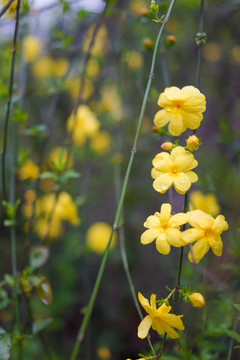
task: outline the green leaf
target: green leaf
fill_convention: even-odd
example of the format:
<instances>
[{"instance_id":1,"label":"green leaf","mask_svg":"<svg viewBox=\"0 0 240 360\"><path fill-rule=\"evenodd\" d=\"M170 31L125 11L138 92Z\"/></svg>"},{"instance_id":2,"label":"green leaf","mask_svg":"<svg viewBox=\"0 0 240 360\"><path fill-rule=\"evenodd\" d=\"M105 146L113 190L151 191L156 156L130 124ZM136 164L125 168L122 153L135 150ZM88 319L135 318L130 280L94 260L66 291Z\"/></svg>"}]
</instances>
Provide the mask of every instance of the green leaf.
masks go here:
<instances>
[{"instance_id":1,"label":"green leaf","mask_svg":"<svg viewBox=\"0 0 240 360\"><path fill-rule=\"evenodd\" d=\"M37 287L37 292L39 297L44 304L49 306L50 305L52 304L53 299L51 286L47 279L45 277Z\"/></svg>"},{"instance_id":2,"label":"green leaf","mask_svg":"<svg viewBox=\"0 0 240 360\"><path fill-rule=\"evenodd\" d=\"M10 335L5 332L4 329L1 328L0 337L0 360L8 360L10 357L11 343L11 339Z\"/></svg>"},{"instance_id":3,"label":"green leaf","mask_svg":"<svg viewBox=\"0 0 240 360\"><path fill-rule=\"evenodd\" d=\"M46 247L43 246L33 247L30 253L30 264L31 270L34 270L39 268L46 263L47 260L49 256L49 249Z\"/></svg>"},{"instance_id":4,"label":"green leaf","mask_svg":"<svg viewBox=\"0 0 240 360\"><path fill-rule=\"evenodd\" d=\"M53 320L51 318L47 318L47 319L38 320L33 323L32 330L33 334L36 334L44 329L50 324L51 324Z\"/></svg>"},{"instance_id":5,"label":"green leaf","mask_svg":"<svg viewBox=\"0 0 240 360\"><path fill-rule=\"evenodd\" d=\"M226 329L225 332L226 334L235 340L240 343L240 334L237 333L233 331Z\"/></svg>"},{"instance_id":6,"label":"green leaf","mask_svg":"<svg viewBox=\"0 0 240 360\"><path fill-rule=\"evenodd\" d=\"M63 13L67 12L68 10L69 12L70 6L69 4L68 1L64 0L60 0L60 3L62 6Z\"/></svg>"},{"instance_id":7,"label":"green leaf","mask_svg":"<svg viewBox=\"0 0 240 360\"><path fill-rule=\"evenodd\" d=\"M8 294L3 288L0 288L0 310L1 310L7 307L9 303Z\"/></svg>"},{"instance_id":8,"label":"green leaf","mask_svg":"<svg viewBox=\"0 0 240 360\"><path fill-rule=\"evenodd\" d=\"M39 178L41 179L45 179L50 178L54 180L54 181L58 181L59 176L53 172L49 171L47 171L45 172L41 174L40 174Z\"/></svg>"},{"instance_id":9,"label":"green leaf","mask_svg":"<svg viewBox=\"0 0 240 360\"><path fill-rule=\"evenodd\" d=\"M240 304L234 304L234 306L239 312L240 310Z\"/></svg>"},{"instance_id":10,"label":"green leaf","mask_svg":"<svg viewBox=\"0 0 240 360\"><path fill-rule=\"evenodd\" d=\"M42 124L40 125L34 126L24 130L23 133L24 135L29 136L37 136L41 137L45 136L46 130L46 125Z\"/></svg>"},{"instance_id":11,"label":"green leaf","mask_svg":"<svg viewBox=\"0 0 240 360\"><path fill-rule=\"evenodd\" d=\"M22 123L22 124L26 123L26 122L28 118L28 114L24 111L20 109L15 109L14 115L12 117L12 121L16 122L17 123Z\"/></svg>"}]
</instances>

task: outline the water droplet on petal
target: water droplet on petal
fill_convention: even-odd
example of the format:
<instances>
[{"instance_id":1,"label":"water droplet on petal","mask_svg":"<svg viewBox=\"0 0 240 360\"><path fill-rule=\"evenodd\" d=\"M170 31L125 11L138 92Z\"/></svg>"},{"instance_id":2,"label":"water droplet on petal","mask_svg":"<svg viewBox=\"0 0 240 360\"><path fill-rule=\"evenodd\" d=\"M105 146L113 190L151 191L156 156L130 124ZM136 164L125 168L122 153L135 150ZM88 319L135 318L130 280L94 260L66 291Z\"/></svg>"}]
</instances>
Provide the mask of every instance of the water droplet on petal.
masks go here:
<instances>
[{"instance_id":1,"label":"water droplet on petal","mask_svg":"<svg viewBox=\"0 0 240 360\"><path fill-rule=\"evenodd\" d=\"M161 184L161 189L164 190L166 190L168 188L168 184L164 183Z\"/></svg>"}]
</instances>

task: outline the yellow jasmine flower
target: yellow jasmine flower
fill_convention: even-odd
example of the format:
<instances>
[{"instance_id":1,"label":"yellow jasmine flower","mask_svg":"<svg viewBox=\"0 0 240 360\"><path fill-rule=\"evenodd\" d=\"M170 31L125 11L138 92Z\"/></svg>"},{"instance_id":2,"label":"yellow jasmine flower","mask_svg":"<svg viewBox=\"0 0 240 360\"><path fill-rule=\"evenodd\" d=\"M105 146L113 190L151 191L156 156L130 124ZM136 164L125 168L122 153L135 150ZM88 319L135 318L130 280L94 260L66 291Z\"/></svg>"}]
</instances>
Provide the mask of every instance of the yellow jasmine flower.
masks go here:
<instances>
[{"instance_id":1,"label":"yellow jasmine flower","mask_svg":"<svg viewBox=\"0 0 240 360\"><path fill-rule=\"evenodd\" d=\"M174 86L173 87L167 88L160 95L158 101L158 105L164 109L157 112L154 118L154 124L158 127L162 127L169 123L169 131L172 135L177 136L184 132L187 128L192 129L196 129L199 127L203 117L202 113L206 110L206 100L204 95L200 93L198 89L193 86L186 86L181 89Z\"/></svg>"},{"instance_id":2,"label":"yellow jasmine flower","mask_svg":"<svg viewBox=\"0 0 240 360\"><path fill-rule=\"evenodd\" d=\"M111 145L111 138L110 134L106 131L103 130L103 131L98 132L95 136L91 138L90 143L91 148L97 153L101 155L104 154L110 149Z\"/></svg>"},{"instance_id":3,"label":"yellow jasmine flower","mask_svg":"<svg viewBox=\"0 0 240 360\"><path fill-rule=\"evenodd\" d=\"M228 230L228 224L225 220L225 217L222 215L218 215L215 220L211 215L204 212L200 210L194 210L189 212L188 211L189 219L189 223L193 228L185 230L182 234L183 240L187 243L191 243L195 242L192 248L192 251L189 251L188 257L190 262L198 263L204 256L208 251L211 248L213 252L216 256L221 256L222 252L223 244L220 236L222 232Z\"/></svg>"},{"instance_id":4,"label":"yellow jasmine flower","mask_svg":"<svg viewBox=\"0 0 240 360\"><path fill-rule=\"evenodd\" d=\"M145 245L151 243L156 239L156 247L158 251L162 254L166 255L170 253L171 246L180 247L187 244L183 242L181 234L180 226L187 223L189 219L188 215L183 213L179 213L175 215L171 215L171 205L167 203L168 204L162 204L160 212L155 212L155 214L148 217L145 223L144 222L144 227L149 228L141 235L141 243Z\"/></svg>"},{"instance_id":5,"label":"yellow jasmine flower","mask_svg":"<svg viewBox=\"0 0 240 360\"><path fill-rule=\"evenodd\" d=\"M78 98L81 85L81 79L80 79L75 75L71 74L67 81L66 85L69 90L70 94L74 101L76 101ZM82 93L81 95L84 102L90 97L93 92L94 88L91 82L87 79L85 79L83 88Z\"/></svg>"},{"instance_id":6,"label":"yellow jasmine flower","mask_svg":"<svg viewBox=\"0 0 240 360\"><path fill-rule=\"evenodd\" d=\"M23 57L25 62L30 63L38 56L42 48L42 43L36 38L32 36L28 35L23 40Z\"/></svg>"},{"instance_id":7,"label":"yellow jasmine flower","mask_svg":"<svg viewBox=\"0 0 240 360\"><path fill-rule=\"evenodd\" d=\"M18 171L18 176L20 180L35 180L38 178L39 174L39 170L38 166L34 164L34 162L28 159L27 159L24 164Z\"/></svg>"},{"instance_id":8,"label":"yellow jasmine flower","mask_svg":"<svg viewBox=\"0 0 240 360\"><path fill-rule=\"evenodd\" d=\"M118 91L116 87L112 85L108 84L106 85L105 85L101 91L101 106L103 111L109 112L113 119L117 121L121 120L123 116L123 110L122 102L118 93Z\"/></svg>"},{"instance_id":9,"label":"yellow jasmine flower","mask_svg":"<svg viewBox=\"0 0 240 360\"><path fill-rule=\"evenodd\" d=\"M99 75L100 71L100 67L98 61L94 58L90 58L87 64L86 71L86 75L91 78L95 78Z\"/></svg>"},{"instance_id":10,"label":"yellow jasmine flower","mask_svg":"<svg viewBox=\"0 0 240 360\"><path fill-rule=\"evenodd\" d=\"M34 62L32 66L32 71L33 75L37 78L46 78L51 76L52 72L53 65L53 61L50 56L49 56L46 55L41 57Z\"/></svg>"},{"instance_id":11,"label":"yellow jasmine flower","mask_svg":"<svg viewBox=\"0 0 240 360\"><path fill-rule=\"evenodd\" d=\"M86 236L86 242L90 247L92 250L98 254L100 254L104 253L106 247L109 240L112 229L111 226L104 222L97 222L92 225L91 225L87 231ZM114 233L111 244L111 249L115 246L116 242L116 236Z\"/></svg>"},{"instance_id":12,"label":"yellow jasmine flower","mask_svg":"<svg viewBox=\"0 0 240 360\"><path fill-rule=\"evenodd\" d=\"M200 308L204 307L205 305L205 301L204 296L200 293L195 292L188 296L188 297L191 302L193 306L193 307Z\"/></svg>"},{"instance_id":13,"label":"yellow jasmine flower","mask_svg":"<svg viewBox=\"0 0 240 360\"><path fill-rule=\"evenodd\" d=\"M172 150L170 154L166 152L163 152L156 155L152 163L154 167L151 173L152 178L156 180L153 183L154 189L162 194L164 193L173 185L176 191L181 194L185 194L189 190L191 183L195 183L198 179L198 176L191 170L195 168L198 164L191 152L187 151L181 146L177 146Z\"/></svg>"},{"instance_id":14,"label":"yellow jasmine flower","mask_svg":"<svg viewBox=\"0 0 240 360\"><path fill-rule=\"evenodd\" d=\"M96 135L100 127L100 124L96 117L96 115L92 112L88 106L84 105L80 105L77 110L76 114L72 113L68 119L67 124L67 128L68 132L73 134L72 135L73 143L76 145L83 145L86 141L87 139L92 137Z\"/></svg>"},{"instance_id":15,"label":"yellow jasmine flower","mask_svg":"<svg viewBox=\"0 0 240 360\"><path fill-rule=\"evenodd\" d=\"M196 210L194 209L202 210L202 211L211 215L214 217L218 215L220 211L220 208L218 204L217 199L215 195L211 193L207 194L204 194L200 191L194 191L190 193L190 210Z\"/></svg>"},{"instance_id":16,"label":"yellow jasmine flower","mask_svg":"<svg viewBox=\"0 0 240 360\"><path fill-rule=\"evenodd\" d=\"M184 326L181 317L184 315L179 315L169 314L170 310L171 310L171 306L167 306L164 302L157 310L156 303L156 294L151 294L150 305L148 300L139 292L138 294L138 298L141 304L148 314L141 322L138 328L138 337L142 339L146 338L151 327L158 332L159 335L166 333L173 339L179 338L179 334L173 329L175 328L180 330L184 330Z\"/></svg>"},{"instance_id":17,"label":"yellow jasmine flower","mask_svg":"<svg viewBox=\"0 0 240 360\"><path fill-rule=\"evenodd\" d=\"M107 29L105 25L101 25L101 26L97 32L96 35L94 43L91 49L91 54L94 56L101 56L105 53L108 48L109 44L109 38ZM95 29L95 24L88 29L83 44L83 49L84 51L88 51L89 45L92 39L93 33Z\"/></svg>"},{"instance_id":18,"label":"yellow jasmine flower","mask_svg":"<svg viewBox=\"0 0 240 360\"><path fill-rule=\"evenodd\" d=\"M69 66L69 61L67 59L63 58L58 58L55 60L53 60L52 69L52 73L57 77L61 77L65 76L68 70Z\"/></svg>"},{"instance_id":19,"label":"yellow jasmine flower","mask_svg":"<svg viewBox=\"0 0 240 360\"><path fill-rule=\"evenodd\" d=\"M102 346L97 349L97 353L98 357L102 360L106 360L111 359L112 355L110 350L106 346Z\"/></svg>"},{"instance_id":20,"label":"yellow jasmine flower","mask_svg":"<svg viewBox=\"0 0 240 360\"><path fill-rule=\"evenodd\" d=\"M140 52L136 51L130 51L127 55L127 64L129 67L130 68L134 70L138 70L142 67L143 63L143 58Z\"/></svg>"}]
</instances>

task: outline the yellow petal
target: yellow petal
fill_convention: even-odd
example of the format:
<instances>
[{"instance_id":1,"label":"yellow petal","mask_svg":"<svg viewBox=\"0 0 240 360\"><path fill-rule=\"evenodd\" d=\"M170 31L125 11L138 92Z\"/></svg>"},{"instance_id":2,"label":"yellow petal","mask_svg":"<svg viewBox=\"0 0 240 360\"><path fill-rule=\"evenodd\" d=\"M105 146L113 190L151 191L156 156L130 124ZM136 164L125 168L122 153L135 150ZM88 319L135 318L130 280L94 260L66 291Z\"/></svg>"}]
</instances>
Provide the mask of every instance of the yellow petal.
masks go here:
<instances>
[{"instance_id":1,"label":"yellow petal","mask_svg":"<svg viewBox=\"0 0 240 360\"><path fill-rule=\"evenodd\" d=\"M198 164L198 163L194 158L193 154L189 153L191 152L185 151L187 152L178 155L174 160L174 165L176 165L180 171L187 172L191 170L197 166Z\"/></svg>"},{"instance_id":2,"label":"yellow petal","mask_svg":"<svg viewBox=\"0 0 240 360\"><path fill-rule=\"evenodd\" d=\"M160 175L153 183L153 188L157 191L162 194L166 192L170 187L173 183L173 176L172 176L169 174L164 174Z\"/></svg>"},{"instance_id":3,"label":"yellow petal","mask_svg":"<svg viewBox=\"0 0 240 360\"><path fill-rule=\"evenodd\" d=\"M190 178L188 179L192 182L190 183L194 183L198 181L198 177L196 173L192 171L187 171L185 174Z\"/></svg>"},{"instance_id":4,"label":"yellow petal","mask_svg":"<svg viewBox=\"0 0 240 360\"><path fill-rule=\"evenodd\" d=\"M183 121L186 127L192 129L196 129L200 126L201 120L202 122L203 117L202 113L195 113L188 111L183 111L181 112L183 120Z\"/></svg>"},{"instance_id":5,"label":"yellow petal","mask_svg":"<svg viewBox=\"0 0 240 360\"><path fill-rule=\"evenodd\" d=\"M220 235L222 232L228 229L228 224L225 220L225 217L222 215L220 215L214 220L212 228L214 232Z\"/></svg>"},{"instance_id":6,"label":"yellow petal","mask_svg":"<svg viewBox=\"0 0 240 360\"><path fill-rule=\"evenodd\" d=\"M156 215L160 213L157 213L156 211L155 215L151 215L149 216L144 224L145 227L148 228L155 228L160 226L160 221L159 216Z\"/></svg>"},{"instance_id":7,"label":"yellow petal","mask_svg":"<svg viewBox=\"0 0 240 360\"><path fill-rule=\"evenodd\" d=\"M159 253L166 255L169 254L170 250L171 247L166 238L166 234L164 233L160 233L157 238L156 241L156 247Z\"/></svg>"},{"instance_id":8,"label":"yellow petal","mask_svg":"<svg viewBox=\"0 0 240 360\"><path fill-rule=\"evenodd\" d=\"M152 324L152 319L149 315L147 316L143 319L138 327L138 337L142 339L146 338L150 329L150 328Z\"/></svg>"},{"instance_id":9,"label":"yellow petal","mask_svg":"<svg viewBox=\"0 0 240 360\"><path fill-rule=\"evenodd\" d=\"M213 252L216 256L221 256L222 254L223 244L220 236L215 237L211 238L210 237L209 241L211 248Z\"/></svg>"},{"instance_id":10,"label":"yellow petal","mask_svg":"<svg viewBox=\"0 0 240 360\"><path fill-rule=\"evenodd\" d=\"M174 162L175 162L176 158L180 155L184 154L187 151L183 148L185 147L180 146L176 146L171 152L171 157Z\"/></svg>"},{"instance_id":11,"label":"yellow petal","mask_svg":"<svg viewBox=\"0 0 240 360\"><path fill-rule=\"evenodd\" d=\"M176 247L180 247L185 245L185 244L182 239L182 235L180 230L174 229L167 229L166 232L167 240L169 244Z\"/></svg>"},{"instance_id":12,"label":"yellow petal","mask_svg":"<svg viewBox=\"0 0 240 360\"><path fill-rule=\"evenodd\" d=\"M189 219L189 215L188 215L184 213L180 213L173 215L169 220L169 226L173 227L177 227L187 223Z\"/></svg>"},{"instance_id":13,"label":"yellow petal","mask_svg":"<svg viewBox=\"0 0 240 360\"><path fill-rule=\"evenodd\" d=\"M190 263L191 261L192 263L194 258L194 262L196 263L198 263L204 256L208 251L210 247L210 246L207 240L203 239L198 241L193 245L192 249L193 255L193 260L192 257L192 255L190 251L189 251L188 256Z\"/></svg>"},{"instance_id":14,"label":"yellow petal","mask_svg":"<svg viewBox=\"0 0 240 360\"><path fill-rule=\"evenodd\" d=\"M163 173L154 168L151 170L151 176L153 179L157 179L159 176L163 174Z\"/></svg>"},{"instance_id":15,"label":"yellow petal","mask_svg":"<svg viewBox=\"0 0 240 360\"><path fill-rule=\"evenodd\" d=\"M167 98L171 101L176 99L178 100L180 95L180 91L181 91L178 87L172 86L173 87L169 87L165 89L164 93Z\"/></svg>"},{"instance_id":16,"label":"yellow petal","mask_svg":"<svg viewBox=\"0 0 240 360\"><path fill-rule=\"evenodd\" d=\"M164 126L169 122L169 119L168 112L164 109L159 111L155 114L154 120L154 124L158 127L160 127L160 128Z\"/></svg>"},{"instance_id":17,"label":"yellow petal","mask_svg":"<svg viewBox=\"0 0 240 360\"><path fill-rule=\"evenodd\" d=\"M153 159L152 163L153 165L158 171L163 172L168 172L171 167L172 167L173 163L171 159L171 158L170 154L164 152L163 151L162 156L157 156Z\"/></svg>"},{"instance_id":18,"label":"yellow petal","mask_svg":"<svg viewBox=\"0 0 240 360\"><path fill-rule=\"evenodd\" d=\"M158 99L158 105L163 108L170 107L171 107L172 102L166 97L165 93L161 93Z\"/></svg>"},{"instance_id":19,"label":"yellow petal","mask_svg":"<svg viewBox=\"0 0 240 360\"><path fill-rule=\"evenodd\" d=\"M173 114L169 115L169 126L168 128L170 133L174 136L178 136L186 130L186 126L185 128L182 117L183 116L179 113L171 113Z\"/></svg>"},{"instance_id":20,"label":"yellow petal","mask_svg":"<svg viewBox=\"0 0 240 360\"><path fill-rule=\"evenodd\" d=\"M188 229L182 232L182 237L183 241L187 244L189 244L193 242L197 241L203 238L204 238L205 234L203 230L199 229L191 228L192 229Z\"/></svg>"},{"instance_id":21,"label":"yellow petal","mask_svg":"<svg viewBox=\"0 0 240 360\"><path fill-rule=\"evenodd\" d=\"M214 220L212 216L209 214L207 214L200 210L195 210L188 212L189 218L189 222L191 226L198 228L206 229L207 228L211 228Z\"/></svg>"},{"instance_id":22,"label":"yellow petal","mask_svg":"<svg viewBox=\"0 0 240 360\"><path fill-rule=\"evenodd\" d=\"M191 183L187 175L186 175L182 172L174 176L174 187L177 192L181 194L182 194L186 193L189 189L191 185Z\"/></svg>"},{"instance_id":23,"label":"yellow petal","mask_svg":"<svg viewBox=\"0 0 240 360\"><path fill-rule=\"evenodd\" d=\"M160 214L160 218L161 224L167 224L168 221L171 215L171 205L168 203L164 204L162 204L161 207Z\"/></svg>"},{"instance_id":24,"label":"yellow petal","mask_svg":"<svg viewBox=\"0 0 240 360\"><path fill-rule=\"evenodd\" d=\"M181 319L182 315L169 314L165 314L167 315L162 316L162 320L172 327L176 328L180 330L184 330L184 325Z\"/></svg>"},{"instance_id":25,"label":"yellow petal","mask_svg":"<svg viewBox=\"0 0 240 360\"><path fill-rule=\"evenodd\" d=\"M153 318L152 327L153 329L157 331L159 335L161 335L165 333L165 331L162 324L161 320L158 318Z\"/></svg>"},{"instance_id":26,"label":"yellow petal","mask_svg":"<svg viewBox=\"0 0 240 360\"><path fill-rule=\"evenodd\" d=\"M163 323L163 327L165 331L170 337L174 339L179 338L179 335L172 327L165 323Z\"/></svg>"},{"instance_id":27,"label":"yellow petal","mask_svg":"<svg viewBox=\"0 0 240 360\"><path fill-rule=\"evenodd\" d=\"M147 230L142 234L141 239L141 243L145 245L146 244L148 244L154 241L157 236L158 236L159 232L157 229L149 229Z\"/></svg>"},{"instance_id":28,"label":"yellow petal","mask_svg":"<svg viewBox=\"0 0 240 360\"><path fill-rule=\"evenodd\" d=\"M154 294L152 294L150 300L150 304L152 308L157 310L156 307L156 295Z\"/></svg>"},{"instance_id":29,"label":"yellow petal","mask_svg":"<svg viewBox=\"0 0 240 360\"><path fill-rule=\"evenodd\" d=\"M158 309L158 314L162 316L163 315L167 314L171 311L171 307L170 305L166 305L164 302Z\"/></svg>"}]
</instances>

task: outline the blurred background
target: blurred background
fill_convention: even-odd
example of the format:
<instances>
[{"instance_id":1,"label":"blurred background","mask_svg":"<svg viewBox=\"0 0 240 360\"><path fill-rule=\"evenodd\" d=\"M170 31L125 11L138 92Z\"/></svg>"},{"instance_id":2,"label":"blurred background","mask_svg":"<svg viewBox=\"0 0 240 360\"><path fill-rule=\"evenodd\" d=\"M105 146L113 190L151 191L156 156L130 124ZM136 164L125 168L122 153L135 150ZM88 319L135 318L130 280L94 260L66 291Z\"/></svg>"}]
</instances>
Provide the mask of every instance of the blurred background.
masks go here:
<instances>
[{"instance_id":1,"label":"blurred background","mask_svg":"<svg viewBox=\"0 0 240 360\"><path fill-rule=\"evenodd\" d=\"M22 199L17 214L17 247L18 285L22 328L30 336L23 339L24 359L65 359L69 357L91 293L114 218L120 189L129 159L151 63L153 48L159 28L149 11L150 0L112 0L106 5L102 0L80 1L44 1L22 1L17 48L14 89L8 140L7 163L7 180L14 165L16 198ZM200 89L207 99L207 109L197 134L203 143L195 154L199 164L196 171L200 180L191 187L193 205L215 215L222 213L229 223L229 230L222 236L224 248L222 257L216 258L210 251L197 267L189 263L185 252L183 265L182 284L205 295L206 307L195 310L190 304L177 303L176 314L184 314L185 330L179 342L167 341L164 360L185 359L227 359L231 339L224 331L228 329L237 329L236 317L238 313L233 304L239 303L240 258L239 237L240 189L239 183L240 127L240 55L239 0L208 0L204 10L204 31L207 35L206 43L202 48L202 59ZM168 295L167 287L174 288L178 269L179 249L173 248L168 256L158 254L154 244L141 246L140 237L144 230L143 224L147 217L160 209L162 203L169 201L168 193L161 195L153 190L151 177L152 159L160 150L161 143L176 140L164 131L157 133L152 130L154 114L159 110L157 99L166 86L195 85L198 47L195 40L199 25L200 0L182 0L176 1L159 50L140 140L129 182L121 223L121 233L124 239L130 270L136 290L148 298L154 292L160 300ZM140 323L123 267L118 233L113 243L95 306L79 359L117 359L138 358L139 353L148 351L147 342L137 338L137 327ZM0 18L0 105L1 147L8 94L12 48L16 11L14 7ZM3 225L4 210L1 206L1 258L0 323L5 332L13 332L14 313L11 295L11 251L8 228ZM173 212L183 211L184 197L173 192ZM159 1L159 15L165 15L170 1ZM190 130L180 136L179 144L184 146ZM160 345L158 334L152 332L152 341ZM239 351L235 349L230 359L239 359ZM11 355L15 358L14 346Z\"/></svg>"}]
</instances>

